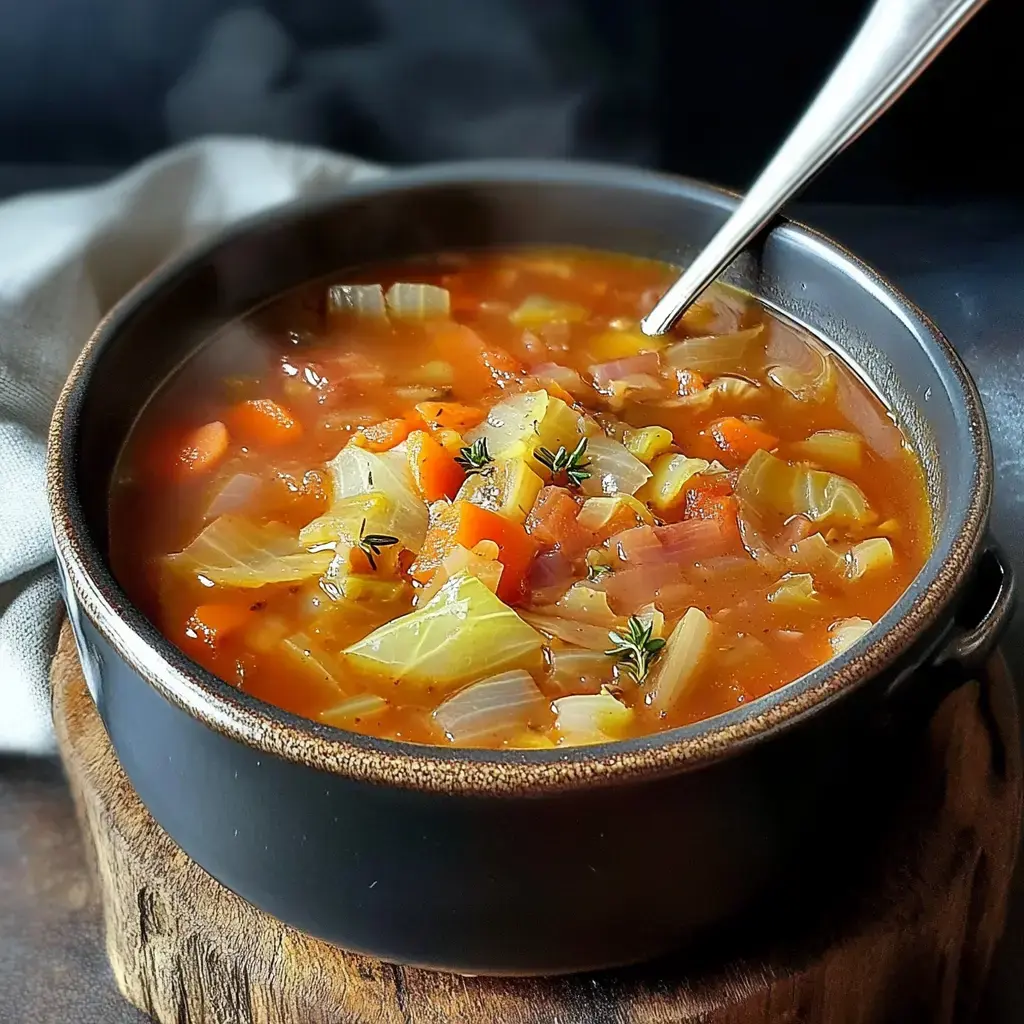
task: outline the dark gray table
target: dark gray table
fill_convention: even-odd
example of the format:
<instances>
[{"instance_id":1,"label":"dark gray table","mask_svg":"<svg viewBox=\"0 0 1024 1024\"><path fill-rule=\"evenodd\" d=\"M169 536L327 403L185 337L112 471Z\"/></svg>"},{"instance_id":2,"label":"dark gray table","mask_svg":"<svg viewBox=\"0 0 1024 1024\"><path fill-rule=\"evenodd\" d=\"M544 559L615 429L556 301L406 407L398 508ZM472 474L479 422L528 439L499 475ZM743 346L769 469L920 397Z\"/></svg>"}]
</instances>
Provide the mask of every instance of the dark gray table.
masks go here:
<instances>
[{"instance_id":1,"label":"dark gray table","mask_svg":"<svg viewBox=\"0 0 1024 1024\"><path fill-rule=\"evenodd\" d=\"M1024 208L985 206L924 210L818 207L801 210L802 218L832 234L896 281L937 323L961 352L978 382L988 411L996 457L997 485L994 525L1020 576L1024 576L1024 339ZM0 1022L14 1024L128 1024L145 1018L119 1000L104 959L101 916L90 890L81 842L58 764L0 760ZM987 1024L1016 1024L1024 1019L1024 869L1019 872L1007 930L992 977L988 1002L980 1020ZM1024 673L1024 610L1015 619L1006 642L1008 656L1019 677Z\"/></svg>"}]
</instances>

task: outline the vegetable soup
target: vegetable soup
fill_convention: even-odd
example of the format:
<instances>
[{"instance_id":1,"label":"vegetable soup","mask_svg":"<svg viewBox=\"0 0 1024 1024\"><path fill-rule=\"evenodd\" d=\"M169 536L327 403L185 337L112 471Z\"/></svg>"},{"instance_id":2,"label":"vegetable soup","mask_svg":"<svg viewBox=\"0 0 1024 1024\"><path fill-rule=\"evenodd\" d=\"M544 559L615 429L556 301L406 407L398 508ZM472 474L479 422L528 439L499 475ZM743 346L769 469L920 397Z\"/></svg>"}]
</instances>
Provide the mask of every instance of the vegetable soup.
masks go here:
<instances>
[{"instance_id":1,"label":"vegetable soup","mask_svg":"<svg viewBox=\"0 0 1024 1024\"><path fill-rule=\"evenodd\" d=\"M920 460L880 401L837 355L748 296L716 285L688 311L671 338L647 339L637 324L675 274L665 264L591 252L538 250L437 256L302 286L218 333L170 380L144 410L121 456L110 498L113 569L132 598L171 641L222 679L272 704L345 729L414 742L500 748L552 747L625 738L694 722L735 708L800 677L859 639L900 596L930 554L931 522Z\"/></svg>"}]
</instances>

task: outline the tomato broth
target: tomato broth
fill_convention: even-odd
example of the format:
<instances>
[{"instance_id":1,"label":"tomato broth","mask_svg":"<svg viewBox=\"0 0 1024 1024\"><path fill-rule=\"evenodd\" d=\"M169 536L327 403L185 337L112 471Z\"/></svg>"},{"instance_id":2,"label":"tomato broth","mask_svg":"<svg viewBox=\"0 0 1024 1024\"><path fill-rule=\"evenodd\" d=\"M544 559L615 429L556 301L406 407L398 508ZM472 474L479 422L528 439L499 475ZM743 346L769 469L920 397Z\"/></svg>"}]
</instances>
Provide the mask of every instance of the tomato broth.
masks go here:
<instances>
[{"instance_id":1,"label":"tomato broth","mask_svg":"<svg viewBox=\"0 0 1024 1024\"><path fill-rule=\"evenodd\" d=\"M419 743L515 748L585 744L657 732L728 711L793 681L858 640L900 597L929 556L932 526L920 459L878 398L834 352L744 294L716 285L686 314L670 338L645 338L637 323L676 273L666 265L614 254L537 250L443 255L333 277L290 292L218 333L155 396L137 422L120 459L111 494L111 557L115 573L132 598L171 641L221 679L275 705L347 729Z\"/></svg>"}]
</instances>

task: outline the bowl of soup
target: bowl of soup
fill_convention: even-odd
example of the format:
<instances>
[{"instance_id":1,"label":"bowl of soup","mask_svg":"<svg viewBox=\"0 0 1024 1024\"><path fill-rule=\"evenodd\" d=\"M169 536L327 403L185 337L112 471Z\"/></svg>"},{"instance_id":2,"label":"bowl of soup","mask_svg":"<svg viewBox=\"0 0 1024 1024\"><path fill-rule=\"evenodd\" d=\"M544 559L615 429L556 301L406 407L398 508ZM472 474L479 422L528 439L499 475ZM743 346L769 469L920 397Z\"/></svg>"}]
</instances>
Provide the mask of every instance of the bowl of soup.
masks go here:
<instances>
[{"instance_id":1,"label":"bowl of soup","mask_svg":"<svg viewBox=\"0 0 1024 1024\"><path fill-rule=\"evenodd\" d=\"M986 535L992 460L978 394L950 345L904 297L838 246L795 224L779 225L661 339L644 337L638 323L696 247L727 217L735 199L707 185L633 171L577 165L494 163L409 171L259 217L162 268L111 311L79 359L58 404L50 439L50 490L59 566L85 674L124 770L154 817L193 859L239 895L312 935L385 959L470 973L556 973L634 962L698 940L794 888L824 884L813 864L839 866L880 823L908 735L991 648L1010 603L1010 576Z\"/></svg>"}]
</instances>

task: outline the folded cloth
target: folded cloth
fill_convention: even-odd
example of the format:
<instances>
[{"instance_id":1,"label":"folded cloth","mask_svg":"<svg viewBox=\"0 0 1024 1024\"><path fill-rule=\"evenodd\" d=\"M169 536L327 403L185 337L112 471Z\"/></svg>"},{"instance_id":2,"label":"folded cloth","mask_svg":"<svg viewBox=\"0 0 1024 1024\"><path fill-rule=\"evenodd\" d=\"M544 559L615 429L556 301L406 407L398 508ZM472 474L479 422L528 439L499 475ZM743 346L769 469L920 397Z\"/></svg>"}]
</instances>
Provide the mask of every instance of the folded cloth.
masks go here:
<instances>
[{"instance_id":1,"label":"folded cloth","mask_svg":"<svg viewBox=\"0 0 1024 1024\"><path fill-rule=\"evenodd\" d=\"M347 156L255 140L212 138L165 152L104 185L71 191L26 195L0 204L0 753L46 753L52 750L47 673L59 623L60 605L48 520L44 476L45 435L54 402L75 357L106 309L157 265L186 246L240 218L301 196L326 192L343 183L380 173L378 168Z\"/></svg>"}]
</instances>

